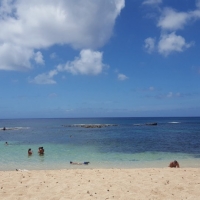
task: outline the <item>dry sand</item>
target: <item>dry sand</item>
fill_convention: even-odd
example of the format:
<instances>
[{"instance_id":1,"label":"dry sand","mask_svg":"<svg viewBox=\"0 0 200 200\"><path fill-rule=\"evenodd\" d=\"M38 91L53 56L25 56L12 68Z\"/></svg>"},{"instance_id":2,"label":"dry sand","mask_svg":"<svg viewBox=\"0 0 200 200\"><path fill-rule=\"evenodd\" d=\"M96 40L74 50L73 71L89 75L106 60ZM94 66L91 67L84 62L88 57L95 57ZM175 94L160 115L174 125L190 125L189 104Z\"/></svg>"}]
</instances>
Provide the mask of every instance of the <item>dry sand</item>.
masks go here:
<instances>
[{"instance_id":1,"label":"dry sand","mask_svg":"<svg viewBox=\"0 0 200 200\"><path fill-rule=\"evenodd\" d=\"M38 200L56 200L60 199L65 200L71 199L78 200L100 199L98 200L113 199L121 199L125 200L138 199L150 200L177 199L175 200L183 199L200 200L200 169L194 168L181 168L179 169L163 168L147 169L81 169L34 171L0 171L0 175L1 179L0 184L0 199L2 200L6 199L13 200L27 200L31 199Z\"/></svg>"}]
</instances>

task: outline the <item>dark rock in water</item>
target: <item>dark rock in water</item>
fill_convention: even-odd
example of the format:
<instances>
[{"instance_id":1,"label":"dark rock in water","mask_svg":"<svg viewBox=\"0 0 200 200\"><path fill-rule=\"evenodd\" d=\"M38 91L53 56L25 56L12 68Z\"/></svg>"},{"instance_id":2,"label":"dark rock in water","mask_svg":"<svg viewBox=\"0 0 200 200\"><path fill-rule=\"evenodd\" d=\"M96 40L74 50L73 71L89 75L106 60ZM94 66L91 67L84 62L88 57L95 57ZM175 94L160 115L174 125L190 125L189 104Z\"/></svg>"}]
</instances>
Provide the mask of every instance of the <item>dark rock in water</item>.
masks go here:
<instances>
[{"instance_id":1,"label":"dark rock in water","mask_svg":"<svg viewBox=\"0 0 200 200\"><path fill-rule=\"evenodd\" d=\"M158 124L155 122L153 123L146 123L146 125L154 126Z\"/></svg>"},{"instance_id":2,"label":"dark rock in water","mask_svg":"<svg viewBox=\"0 0 200 200\"><path fill-rule=\"evenodd\" d=\"M69 127L75 127L90 128L100 128L112 126L118 126L115 124L76 124L72 125L64 125L62 126Z\"/></svg>"},{"instance_id":3,"label":"dark rock in water","mask_svg":"<svg viewBox=\"0 0 200 200\"><path fill-rule=\"evenodd\" d=\"M144 124L132 124L135 126L144 126Z\"/></svg>"}]
</instances>

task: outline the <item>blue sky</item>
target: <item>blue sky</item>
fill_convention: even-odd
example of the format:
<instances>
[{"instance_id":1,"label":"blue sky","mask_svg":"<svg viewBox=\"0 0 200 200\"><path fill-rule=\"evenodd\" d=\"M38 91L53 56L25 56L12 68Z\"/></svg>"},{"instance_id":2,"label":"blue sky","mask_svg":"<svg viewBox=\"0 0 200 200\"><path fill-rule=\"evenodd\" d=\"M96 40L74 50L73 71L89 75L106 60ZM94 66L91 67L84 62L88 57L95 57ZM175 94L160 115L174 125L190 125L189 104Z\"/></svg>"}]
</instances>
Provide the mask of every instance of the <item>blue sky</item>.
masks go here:
<instances>
[{"instance_id":1,"label":"blue sky","mask_svg":"<svg viewBox=\"0 0 200 200\"><path fill-rule=\"evenodd\" d=\"M171 0L75 0L0 0L0 7L0 109L0 118L69 117L136 117L179 116L200 116L200 0Z\"/></svg>"}]
</instances>

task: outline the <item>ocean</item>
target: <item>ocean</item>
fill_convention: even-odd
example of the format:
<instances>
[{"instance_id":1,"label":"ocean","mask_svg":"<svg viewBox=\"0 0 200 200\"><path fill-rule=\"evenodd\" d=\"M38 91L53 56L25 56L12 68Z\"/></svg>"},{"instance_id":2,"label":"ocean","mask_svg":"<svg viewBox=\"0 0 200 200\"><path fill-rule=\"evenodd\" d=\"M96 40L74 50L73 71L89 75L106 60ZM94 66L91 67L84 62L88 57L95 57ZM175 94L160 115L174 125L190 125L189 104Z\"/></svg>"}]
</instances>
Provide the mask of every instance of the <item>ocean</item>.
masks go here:
<instances>
[{"instance_id":1,"label":"ocean","mask_svg":"<svg viewBox=\"0 0 200 200\"><path fill-rule=\"evenodd\" d=\"M0 170L14 170L18 169L37 170L87 168L132 168L167 167L170 161L177 160L181 167L200 167L200 117L177 117L139 118L78 118L44 119L0 119ZM87 165L71 165L70 161L83 163L84 162L91 162ZM45 150L44 155L40 156L37 151L42 146ZM34 153L29 157L27 152L30 147ZM88 125L98 125L102 126L93 128ZM9 145L4 145L6 141ZM2 130L5 126L6 130ZM151 124L158 123L155 125Z\"/></svg>"}]
</instances>

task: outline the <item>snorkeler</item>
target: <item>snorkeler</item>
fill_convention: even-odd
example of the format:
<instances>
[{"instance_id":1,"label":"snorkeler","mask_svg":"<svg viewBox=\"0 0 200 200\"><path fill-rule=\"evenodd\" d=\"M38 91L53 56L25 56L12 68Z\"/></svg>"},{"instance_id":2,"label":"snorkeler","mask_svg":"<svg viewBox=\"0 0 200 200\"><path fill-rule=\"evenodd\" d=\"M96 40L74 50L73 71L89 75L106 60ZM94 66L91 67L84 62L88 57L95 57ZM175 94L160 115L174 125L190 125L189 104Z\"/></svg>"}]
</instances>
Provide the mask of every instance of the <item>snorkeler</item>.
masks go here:
<instances>
[{"instance_id":1,"label":"snorkeler","mask_svg":"<svg viewBox=\"0 0 200 200\"><path fill-rule=\"evenodd\" d=\"M91 162L85 162L81 163L75 162L70 161L70 164L75 165L87 165Z\"/></svg>"}]
</instances>

